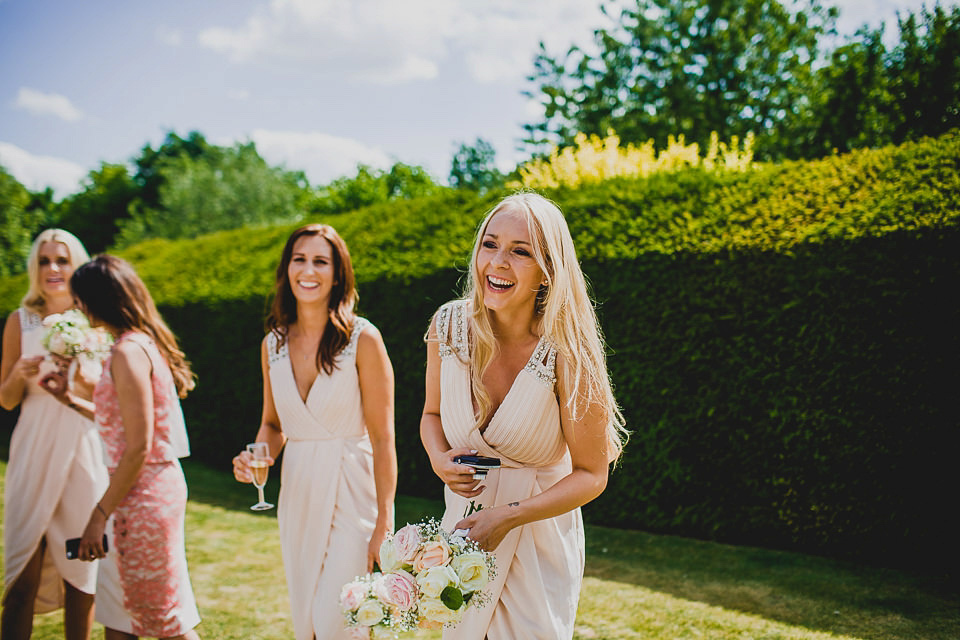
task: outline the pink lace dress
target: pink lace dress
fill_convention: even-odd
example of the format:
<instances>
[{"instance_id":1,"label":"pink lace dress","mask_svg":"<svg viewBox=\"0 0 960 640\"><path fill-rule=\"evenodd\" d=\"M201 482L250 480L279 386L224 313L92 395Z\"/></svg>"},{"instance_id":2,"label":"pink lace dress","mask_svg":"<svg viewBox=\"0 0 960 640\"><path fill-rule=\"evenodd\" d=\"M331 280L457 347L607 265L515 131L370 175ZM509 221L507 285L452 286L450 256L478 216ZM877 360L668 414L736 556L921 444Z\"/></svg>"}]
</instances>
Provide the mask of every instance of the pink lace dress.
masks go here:
<instances>
[{"instance_id":1,"label":"pink lace dress","mask_svg":"<svg viewBox=\"0 0 960 640\"><path fill-rule=\"evenodd\" d=\"M197 625L200 620L187 569L184 540L184 520L187 496L186 482L178 458L188 455L189 451L183 417L172 375L166 362L151 339L142 333L127 332L116 342L132 341L142 347L151 360L155 420L152 446L137 482L112 514L107 529L110 547L108 554L101 562L97 585L96 620L106 627L135 635L161 638L183 634ZM112 353L104 365L104 373L94 392L95 416L106 449L107 465L112 476L125 449L124 430L117 393L110 370Z\"/></svg>"}]
</instances>

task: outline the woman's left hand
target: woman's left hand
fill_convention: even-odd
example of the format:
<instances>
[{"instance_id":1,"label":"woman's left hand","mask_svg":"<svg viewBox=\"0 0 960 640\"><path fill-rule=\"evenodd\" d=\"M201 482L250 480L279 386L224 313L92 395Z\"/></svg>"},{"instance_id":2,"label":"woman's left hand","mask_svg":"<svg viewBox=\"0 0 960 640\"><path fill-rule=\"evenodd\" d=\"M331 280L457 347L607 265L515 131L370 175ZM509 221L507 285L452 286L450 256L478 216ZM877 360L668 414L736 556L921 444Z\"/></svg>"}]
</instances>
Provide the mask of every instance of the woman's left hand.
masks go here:
<instances>
[{"instance_id":1,"label":"woman's left hand","mask_svg":"<svg viewBox=\"0 0 960 640\"><path fill-rule=\"evenodd\" d=\"M454 530L461 529L468 530L468 538L476 542L486 551L492 551L496 549L505 537L516 525L511 511L516 508L513 504L482 509L459 521L455 526Z\"/></svg>"},{"instance_id":2,"label":"woman's left hand","mask_svg":"<svg viewBox=\"0 0 960 640\"><path fill-rule=\"evenodd\" d=\"M388 532L387 528L379 527L375 528L375 529L368 546L367 561L367 572L373 572L375 562L379 566L379 550Z\"/></svg>"},{"instance_id":3,"label":"woman's left hand","mask_svg":"<svg viewBox=\"0 0 960 640\"><path fill-rule=\"evenodd\" d=\"M65 401L68 388L68 379L65 371L59 369L45 374L38 382L40 386L50 393L61 402Z\"/></svg>"},{"instance_id":4,"label":"woman's left hand","mask_svg":"<svg viewBox=\"0 0 960 640\"><path fill-rule=\"evenodd\" d=\"M83 533L78 551L78 559L85 561L92 561L99 558L105 557L106 552L103 546L103 537L106 526L106 518L101 512L99 508L95 508L92 513Z\"/></svg>"}]
</instances>

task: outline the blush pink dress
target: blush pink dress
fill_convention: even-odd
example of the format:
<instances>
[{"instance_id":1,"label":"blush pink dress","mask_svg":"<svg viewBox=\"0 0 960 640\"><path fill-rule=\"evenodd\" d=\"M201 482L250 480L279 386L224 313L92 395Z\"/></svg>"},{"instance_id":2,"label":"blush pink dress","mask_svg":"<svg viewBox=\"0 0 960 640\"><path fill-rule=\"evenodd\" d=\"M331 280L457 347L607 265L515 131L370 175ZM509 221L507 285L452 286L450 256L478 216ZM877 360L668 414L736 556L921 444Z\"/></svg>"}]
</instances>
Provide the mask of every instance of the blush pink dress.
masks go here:
<instances>
[{"instance_id":1,"label":"blush pink dress","mask_svg":"<svg viewBox=\"0 0 960 640\"><path fill-rule=\"evenodd\" d=\"M355 320L349 343L336 358L336 369L329 375L321 371L313 381L305 401L300 398L286 343L280 347L274 333L267 335L268 367L274 402L283 432L288 437L283 454L277 518L296 640L331 640L351 637L344 630L338 596L344 584L366 572L367 549L378 515L371 444L364 420L356 360L358 337L371 324L359 316Z\"/></svg>"},{"instance_id":2,"label":"blush pink dress","mask_svg":"<svg viewBox=\"0 0 960 640\"><path fill-rule=\"evenodd\" d=\"M143 333L127 332L116 343L134 342L146 352L152 365L152 385L155 419L152 444L146 462L136 483L110 517L107 529L110 550L101 563L98 579L95 619L106 627L134 635L159 638L180 635L195 627L200 620L187 569L184 539L184 520L187 497L186 482L178 459L189 454L185 424L171 371L153 341ZM118 396L110 370L112 354L104 364L103 376L94 391L95 415L106 449L107 465L112 475L126 447Z\"/></svg>"},{"instance_id":3,"label":"blush pink dress","mask_svg":"<svg viewBox=\"0 0 960 640\"><path fill-rule=\"evenodd\" d=\"M66 559L65 540L81 535L97 502L107 487L108 479L103 457L103 446L94 423L63 404L38 385L39 374L28 381L17 424L12 434L5 480L3 525L4 547L4 586L6 591L17 579L44 538L47 544L43 558L40 587L35 603L35 614L51 611L63 605L64 580L80 591L92 594L96 587L98 563ZM40 342L44 331L39 314L20 308L21 355L32 356L47 353ZM46 362L41 373L48 372Z\"/></svg>"},{"instance_id":4,"label":"blush pink dress","mask_svg":"<svg viewBox=\"0 0 960 640\"><path fill-rule=\"evenodd\" d=\"M476 510L519 501L541 493L572 471L571 458L561 430L559 404L555 388L555 349L542 337L483 433L476 427L472 400L467 302L459 300L443 305L436 316L441 362L441 423L448 442L453 448L470 447L481 455L501 458L502 469L490 471L485 480L486 490L473 500L461 497L444 487L446 508L442 524L450 532L461 518ZM487 588L493 602L481 608L470 607L457 627L443 631L444 640L497 640L511 638L554 640L572 638L584 568L585 542L580 508L556 517L527 524L510 531L494 552L498 576Z\"/></svg>"}]
</instances>

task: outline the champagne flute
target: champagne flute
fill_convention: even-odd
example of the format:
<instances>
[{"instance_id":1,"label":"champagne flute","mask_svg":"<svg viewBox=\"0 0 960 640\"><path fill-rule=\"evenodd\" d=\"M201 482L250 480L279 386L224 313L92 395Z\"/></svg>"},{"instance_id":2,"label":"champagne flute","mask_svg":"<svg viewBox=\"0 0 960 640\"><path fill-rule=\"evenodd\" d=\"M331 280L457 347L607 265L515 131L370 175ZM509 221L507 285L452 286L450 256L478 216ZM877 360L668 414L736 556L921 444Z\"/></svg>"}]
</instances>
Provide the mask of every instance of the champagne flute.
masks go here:
<instances>
[{"instance_id":1,"label":"champagne flute","mask_svg":"<svg viewBox=\"0 0 960 640\"><path fill-rule=\"evenodd\" d=\"M251 506L251 510L258 511L272 509L274 505L265 501L264 494L264 488L268 478L269 466L268 460L269 456L268 443L262 442L248 444L246 448L252 457L250 464L253 477L253 484L258 490L259 500L255 505Z\"/></svg>"}]
</instances>

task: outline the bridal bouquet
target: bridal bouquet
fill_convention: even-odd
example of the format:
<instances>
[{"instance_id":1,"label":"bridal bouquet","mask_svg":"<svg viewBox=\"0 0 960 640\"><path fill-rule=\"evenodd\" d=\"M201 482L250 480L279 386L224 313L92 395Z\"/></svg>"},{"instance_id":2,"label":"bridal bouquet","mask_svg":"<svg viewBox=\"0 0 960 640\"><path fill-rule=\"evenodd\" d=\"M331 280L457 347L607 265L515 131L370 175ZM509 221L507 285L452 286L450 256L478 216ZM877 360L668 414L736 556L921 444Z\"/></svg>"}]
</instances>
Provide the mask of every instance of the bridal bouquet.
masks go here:
<instances>
[{"instance_id":1,"label":"bridal bouquet","mask_svg":"<svg viewBox=\"0 0 960 640\"><path fill-rule=\"evenodd\" d=\"M457 625L468 606L484 606L489 600L489 595L482 591L496 574L493 555L484 551L475 542L460 535L452 535L443 530L438 522L431 519L418 524L408 524L384 541L380 549L380 573L367 574L356 578L342 587L340 599L348 630L357 638L396 637L397 633L423 628L435 628Z\"/></svg>"},{"instance_id":2,"label":"bridal bouquet","mask_svg":"<svg viewBox=\"0 0 960 640\"><path fill-rule=\"evenodd\" d=\"M90 360L102 360L108 351L111 343L110 335L106 331L95 329L90 326L86 316L80 310L71 309L59 314L51 314L42 320L45 331L41 338L42 346L52 355L68 359L83 355Z\"/></svg>"}]
</instances>

